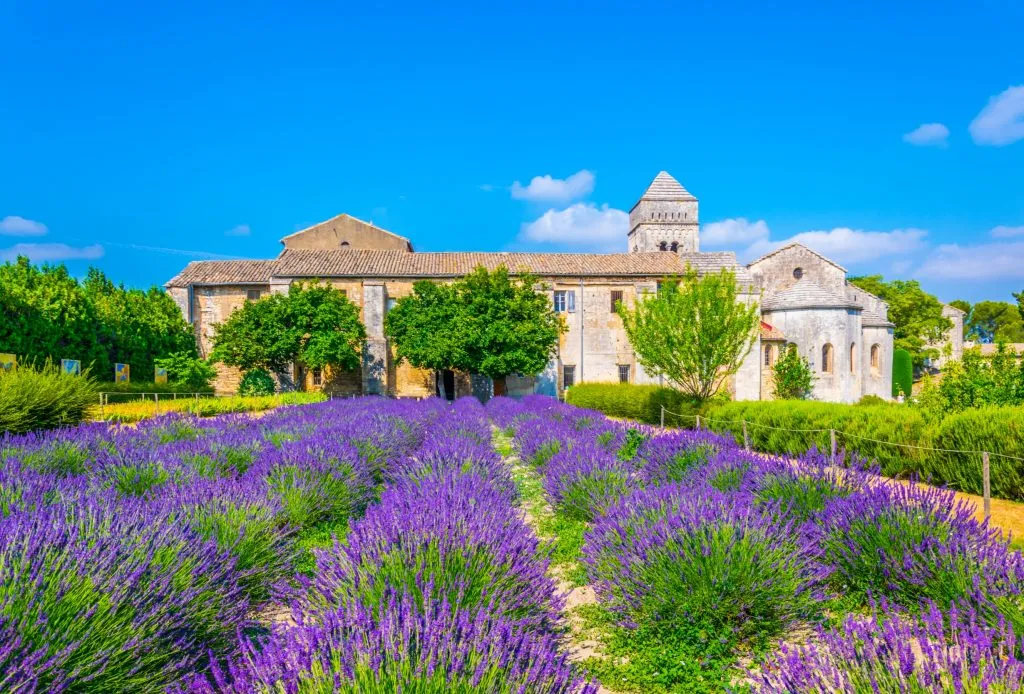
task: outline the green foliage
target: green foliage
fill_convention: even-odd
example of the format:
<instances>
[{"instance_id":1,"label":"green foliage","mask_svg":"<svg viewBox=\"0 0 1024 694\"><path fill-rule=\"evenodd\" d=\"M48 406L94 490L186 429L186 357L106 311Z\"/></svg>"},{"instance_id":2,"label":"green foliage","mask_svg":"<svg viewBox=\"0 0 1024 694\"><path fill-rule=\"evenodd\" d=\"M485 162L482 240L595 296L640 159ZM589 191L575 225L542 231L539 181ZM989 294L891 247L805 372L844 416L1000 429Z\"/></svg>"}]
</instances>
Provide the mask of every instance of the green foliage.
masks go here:
<instances>
[{"instance_id":1,"label":"green foliage","mask_svg":"<svg viewBox=\"0 0 1024 694\"><path fill-rule=\"evenodd\" d=\"M594 657L583 661L582 665L587 673L615 691L647 692L661 694L703 694L735 690L736 660L733 640L696 625L686 625L677 629L667 629L655 624L641 624L635 629L626 629L617 625L618 616L600 605L584 605L572 611L585 636L602 642L604 657Z\"/></svg>"},{"instance_id":2,"label":"green foliage","mask_svg":"<svg viewBox=\"0 0 1024 694\"><path fill-rule=\"evenodd\" d=\"M906 397L910 397L912 393L913 379L913 361L912 356L907 350L901 349L895 349L893 355L892 393L894 398L901 393Z\"/></svg>"},{"instance_id":3,"label":"green foliage","mask_svg":"<svg viewBox=\"0 0 1024 694\"><path fill-rule=\"evenodd\" d=\"M97 419L110 422L130 423L166 414L170 412L182 412L201 417L206 417L224 414L260 412L282 406L308 404L325 400L327 396L320 392L290 392L267 396L204 397L196 399L188 398L173 400L161 399L159 405L150 400L142 402L138 401L105 406L102 415L97 410L93 410ZM275 437L284 437L282 433Z\"/></svg>"},{"instance_id":4,"label":"green foliage","mask_svg":"<svg viewBox=\"0 0 1024 694\"><path fill-rule=\"evenodd\" d=\"M167 357L155 359L155 366L167 369L168 382L181 389L190 389L195 392L203 392L211 389L211 383L216 376L216 370L207 360L197 357L193 352L187 351L175 352Z\"/></svg>"},{"instance_id":5,"label":"green foliage","mask_svg":"<svg viewBox=\"0 0 1024 694\"><path fill-rule=\"evenodd\" d=\"M113 403L127 402L140 399L144 393L150 398L152 393L164 394L185 393L212 393L213 389L209 387L197 389L185 383L157 383L150 381L133 380L128 382L99 382L97 387L102 392L106 394L108 402Z\"/></svg>"},{"instance_id":6,"label":"green foliage","mask_svg":"<svg viewBox=\"0 0 1024 694\"><path fill-rule=\"evenodd\" d=\"M1017 308L1022 320L1024 320L1024 289L1019 293L1013 293L1013 296L1017 302Z\"/></svg>"},{"instance_id":7,"label":"green foliage","mask_svg":"<svg viewBox=\"0 0 1024 694\"><path fill-rule=\"evenodd\" d=\"M869 405L871 406L888 404L886 403L890 402L881 397L876 395L869 394L863 396L857 401L856 405Z\"/></svg>"},{"instance_id":8,"label":"green foliage","mask_svg":"<svg viewBox=\"0 0 1024 694\"><path fill-rule=\"evenodd\" d=\"M939 397L938 403L930 403L933 409L938 406L945 412L956 412L975 407L990 405L1017 406L1024 405L1024 361L1000 344L995 355L989 359L982 358L975 350L966 350L961 361L948 362L943 368L942 379L937 389Z\"/></svg>"},{"instance_id":9,"label":"green foliage","mask_svg":"<svg viewBox=\"0 0 1024 694\"><path fill-rule=\"evenodd\" d=\"M505 376L514 373L535 375L543 371L555 353L558 337L565 329L561 319L554 311L546 295L535 290L536 278L525 274L513 279L506 267L501 266L492 272L480 267L448 286L426 281L415 282L411 296L400 298L385 320L385 331L394 342L397 361L407 361L415 367L434 370L453 369L486 375L494 379L496 394L503 394Z\"/></svg>"},{"instance_id":10,"label":"green foliage","mask_svg":"<svg viewBox=\"0 0 1024 694\"><path fill-rule=\"evenodd\" d=\"M87 369L80 375L67 374L58 366L48 360L40 367L22 363L7 371L0 369L0 432L19 433L73 425L85 420L90 409L98 403L98 390Z\"/></svg>"},{"instance_id":11,"label":"green foliage","mask_svg":"<svg viewBox=\"0 0 1024 694\"><path fill-rule=\"evenodd\" d=\"M965 318L965 336L983 343L1004 342L1015 343L1024 342L1024 317L1020 312L1022 294L1014 294L1017 304L999 301L982 301L972 306L968 305L968 314ZM964 308L961 304L957 308Z\"/></svg>"},{"instance_id":12,"label":"green foliage","mask_svg":"<svg viewBox=\"0 0 1024 694\"><path fill-rule=\"evenodd\" d=\"M365 340L365 329L359 318L359 310L341 291L325 285L296 283L290 286L288 294L272 294L255 302L248 302L222 323L215 326L213 360L248 371L261 368L283 374L293 361L309 369L330 367L350 371L360 367L362 346Z\"/></svg>"},{"instance_id":13,"label":"green foliage","mask_svg":"<svg viewBox=\"0 0 1024 694\"><path fill-rule=\"evenodd\" d=\"M626 430L625 440L617 452L617 459L625 461L630 461L635 458L639 447L650 437L637 429L630 428Z\"/></svg>"},{"instance_id":14,"label":"green foliage","mask_svg":"<svg viewBox=\"0 0 1024 694\"><path fill-rule=\"evenodd\" d=\"M879 464L884 475L895 477L917 476L933 484L945 484L957 490L978 494L982 492L981 455L949 451L983 451L1024 459L1024 407L982 407L935 418L915 407L891 404L872 406L802 401L726 402L706 410L708 427L729 434L742 443L742 421L746 419L752 448L765 453L799 455L813 446L820 450L830 450L829 429L836 429L839 446ZM991 481L993 497L1024 501L1024 463L994 454L991 458ZM943 449L932 452L921 448Z\"/></svg>"},{"instance_id":15,"label":"green foliage","mask_svg":"<svg viewBox=\"0 0 1024 694\"><path fill-rule=\"evenodd\" d=\"M618 308L625 331L636 353L638 360L649 374L664 376L694 400L705 401L716 394L726 380L735 373L756 340L760 314L757 304L739 302L735 274L725 269L700 277L696 270L689 269L683 276L662 282L656 296L640 297L632 310L620 304Z\"/></svg>"},{"instance_id":16,"label":"green foliage","mask_svg":"<svg viewBox=\"0 0 1024 694\"><path fill-rule=\"evenodd\" d=\"M789 345L783 352L782 356L777 360L773 368L773 379L775 396L780 399L804 399L810 394L815 376L806 357L800 356L795 345Z\"/></svg>"},{"instance_id":17,"label":"green foliage","mask_svg":"<svg viewBox=\"0 0 1024 694\"><path fill-rule=\"evenodd\" d=\"M51 359L78 359L95 374L112 377L114 363L129 363L136 374L153 374L154 358L181 351L195 353L195 339L179 308L168 294L155 287L145 291L115 285L97 269L90 269L86 279L81 283L69 275L65 265L32 265L27 258L19 257L16 261L0 264L0 352L16 353L20 359L30 362Z\"/></svg>"},{"instance_id":18,"label":"green foliage","mask_svg":"<svg viewBox=\"0 0 1024 694\"><path fill-rule=\"evenodd\" d=\"M889 306L888 317L894 324L894 347L910 353L914 367L923 366L925 358L934 358L939 356L938 350L928 345L940 343L953 323L942 315L943 305L936 297L924 291L916 280L911 281L897 280L886 282L881 275L850 277L850 283L883 299Z\"/></svg>"},{"instance_id":19,"label":"green foliage","mask_svg":"<svg viewBox=\"0 0 1024 694\"><path fill-rule=\"evenodd\" d=\"M676 389L652 385L639 385L619 383L596 383L588 382L575 385L566 395L567 402L581 408L598 410L611 417L630 419L650 424L660 424L661 408L665 408L665 425L692 426L694 415L701 414L701 405Z\"/></svg>"},{"instance_id":20,"label":"green foliage","mask_svg":"<svg viewBox=\"0 0 1024 694\"><path fill-rule=\"evenodd\" d=\"M272 377L269 372L262 368L255 368L245 372L242 377L239 384L239 395L244 396L263 396L272 395L276 389L276 385Z\"/></svg>"}]
</instances>

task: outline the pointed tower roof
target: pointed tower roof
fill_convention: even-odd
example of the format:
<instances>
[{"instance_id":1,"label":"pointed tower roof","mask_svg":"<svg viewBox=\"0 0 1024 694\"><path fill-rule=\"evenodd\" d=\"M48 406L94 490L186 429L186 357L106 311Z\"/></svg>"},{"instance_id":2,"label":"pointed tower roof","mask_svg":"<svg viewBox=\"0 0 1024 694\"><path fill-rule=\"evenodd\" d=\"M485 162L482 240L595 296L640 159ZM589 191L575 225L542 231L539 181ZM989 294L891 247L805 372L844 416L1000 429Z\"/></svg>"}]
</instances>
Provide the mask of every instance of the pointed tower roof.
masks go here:
<instances>
[{"instance_id":1,"label":"pointed tower roof","mask_svg":"<svg viewBox=\"0 0 1024 694\"><path fill-rule=\"evenodd\" d=\"M675 179L665 171L661 171L655 178L647 190L640 199L643 200L666 200L671 201L696 200L696 198L691 194Z\"/></svg>"}]
</instances>

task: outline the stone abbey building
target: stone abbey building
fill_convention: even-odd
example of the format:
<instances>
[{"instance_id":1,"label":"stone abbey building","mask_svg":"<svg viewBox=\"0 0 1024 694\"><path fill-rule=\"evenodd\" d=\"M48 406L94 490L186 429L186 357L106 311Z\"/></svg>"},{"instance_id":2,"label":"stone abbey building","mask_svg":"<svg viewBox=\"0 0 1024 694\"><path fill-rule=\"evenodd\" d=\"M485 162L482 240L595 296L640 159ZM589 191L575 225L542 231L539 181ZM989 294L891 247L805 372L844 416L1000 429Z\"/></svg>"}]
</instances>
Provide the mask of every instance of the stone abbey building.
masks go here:
<instances>
[{"instance_id":1,"label":"stone abbey building","mask_svg":"<svg viewBox=\"0 0 1024 694\"><path fill-rule=\"evenodd\" d=\"M396 365L384 331L384 316L397 299L409 294L416 280L451 281L482 265L490 270L504 264L511 272L528 271L542 279L556 311L563 313L569 330L561 337L556 357L538 377L510 377L506 383L510 394L537 392L555 395L579 382L657 383L638 363L614 308L617 301L631 305L666 277L683 273L689 265L702 273L727 268L735 272L742 301L759 302L762 315L760 336L729 386L735 399L747 400L772 398L772 366L785 345L792 342L808 359L815 373L814 399L852 403L867 394L890 398L894 325L887 320L887 305L880 299L847 283L845 268L803 245L790 244L746 265L738 264L734 253L699 251L698 200L664 171L658 175L630 211L625 253L415 252L410 240L344 214L283 238L283 250L271 261L193 261L165 285L194 329L201 355L209 355L214 327L245 302L276 292L286 292L292 283L317 279L342 290L360 309L368 337L360 373L294 373L287 376L311 388L342 394L354 393L423 396L435 394L435 375L404 364ZM485 377L445 373L449 393L487 395L492 385ZM241 374L219 364L218 391L235 391Z\"/></svg>"}]
</instances>

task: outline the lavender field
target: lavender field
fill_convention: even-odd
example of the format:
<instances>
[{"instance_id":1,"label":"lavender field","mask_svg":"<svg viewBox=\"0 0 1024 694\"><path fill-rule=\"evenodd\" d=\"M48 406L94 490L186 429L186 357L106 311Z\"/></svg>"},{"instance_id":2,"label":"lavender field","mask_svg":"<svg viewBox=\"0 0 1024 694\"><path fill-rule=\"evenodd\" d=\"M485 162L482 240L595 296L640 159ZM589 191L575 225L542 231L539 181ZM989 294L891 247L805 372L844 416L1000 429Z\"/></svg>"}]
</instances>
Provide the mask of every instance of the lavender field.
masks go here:
<instances>
[{"instance_id":1,"label":"lavender field","mask_svg":"<svg viewBox=\"0 0 1024 694\"><path fill-rule=\"evenodd\" d=\"M0 440L0 692L593 692L597 691L912 692L1011 692L1022 686L1024 560L1000 534L977 521L945 491L880 482L868 464L837 471L813 452L796 462L770 459L738 449L732 441L706 432L666 432L619 422L539 396L515 400L398 401L370 398L282 408L261 417L234 415L205 419L169 414L127 428L98 424ZM585 605L571 598L583 592L594 597Z\"/></svg>"}]
</instances>

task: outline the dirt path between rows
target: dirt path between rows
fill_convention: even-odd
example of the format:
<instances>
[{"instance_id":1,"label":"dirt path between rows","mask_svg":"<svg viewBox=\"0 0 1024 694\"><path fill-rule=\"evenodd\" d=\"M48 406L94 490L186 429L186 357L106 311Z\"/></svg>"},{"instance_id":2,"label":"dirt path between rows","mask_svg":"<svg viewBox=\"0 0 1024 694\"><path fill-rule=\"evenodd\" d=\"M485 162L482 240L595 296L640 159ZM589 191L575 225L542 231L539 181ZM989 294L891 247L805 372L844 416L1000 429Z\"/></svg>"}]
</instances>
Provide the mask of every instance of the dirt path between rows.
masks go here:
<instances>
[{"instance_id":1,"label":"dirt path between rows","mask_svg":"<svg viewBox=\"0 0 1024 694\"><path fill-rule=\"evenodd\" d=\"M597 641L585 638L581 621L575 613L576 608L597 603L597 596L590 585L576 586L564 579L558 567L551 565L547 574L555 579L559 590L566 598L562 611L563 623L568 630L562 645L572 662L580 662L592 658L600 658L604 656ZM540 533L541 518L553 516L553 510L543 493L528 493L541 484L539 474L529 466L523 463L515 453L503 452L504 461L511 469L513 478L520 482L521 491L525 487L526 493L521 493L520 506L523 519L542 543L551 542L553 538ZM619 693L599 684L598 694L617 694ZM508 443L508 438L498 432L496 442Z\"/></svg>"}]
</instances>

